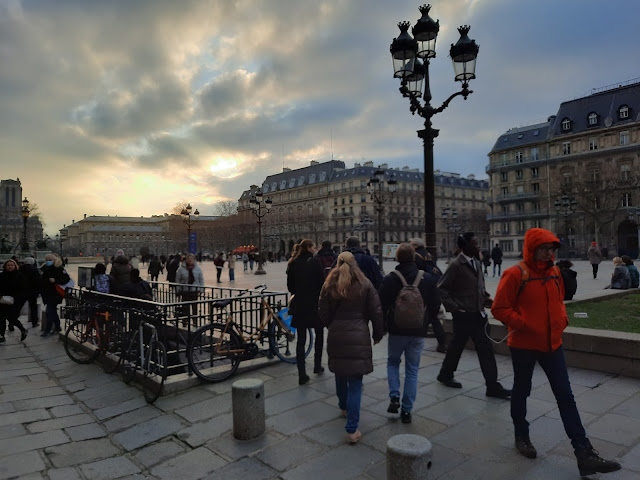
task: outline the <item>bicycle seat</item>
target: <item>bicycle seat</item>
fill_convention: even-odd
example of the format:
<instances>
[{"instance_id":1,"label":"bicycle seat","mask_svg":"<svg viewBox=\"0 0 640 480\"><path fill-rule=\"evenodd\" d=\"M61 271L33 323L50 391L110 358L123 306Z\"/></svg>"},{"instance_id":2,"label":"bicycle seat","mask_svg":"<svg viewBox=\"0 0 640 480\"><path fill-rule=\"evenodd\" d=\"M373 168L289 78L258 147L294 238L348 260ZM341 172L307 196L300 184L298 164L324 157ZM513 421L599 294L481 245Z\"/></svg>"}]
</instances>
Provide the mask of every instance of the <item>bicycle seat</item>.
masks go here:
<instances>
[{"instance_id":1,"label":"bicycle seat","mask_svg":"<svg viewBox=\"0 0 640 480\"><path fill-rule=\"evenodd\" d=\"M212 304L213 307L221 309L225 308L232 303L233 300L231 299L224 299L226 300L221 300L217 301Z\"/></svg>"}]
</instances>

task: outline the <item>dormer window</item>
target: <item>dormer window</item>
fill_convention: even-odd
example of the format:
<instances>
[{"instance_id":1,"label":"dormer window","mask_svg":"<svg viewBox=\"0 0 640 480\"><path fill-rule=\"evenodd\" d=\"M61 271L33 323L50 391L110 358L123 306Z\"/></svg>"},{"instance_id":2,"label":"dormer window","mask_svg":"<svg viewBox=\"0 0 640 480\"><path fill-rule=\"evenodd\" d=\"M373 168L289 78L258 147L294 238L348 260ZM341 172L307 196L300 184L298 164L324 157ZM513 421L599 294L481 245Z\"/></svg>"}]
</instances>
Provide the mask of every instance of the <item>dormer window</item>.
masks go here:
<instances>
[{"instance_id":1,"label":"dormer window","mask_svg":"<svg viewBox=\"0 0 640 480\"><path fill-rule=\"evenodd\" d=\"M289 188L291 188L295 187L296 180L295 178L291 178L289 181Z\"/></svg>"},{"instance_id":2,"label":"dormer window","mask_svg":"<svg viewBox=\"0 0 640 480\"><path fill-rule=\"evenodd\" d=\"M562 121L562 130L565 131L570 131L571 129L571 120L568 118L564 118Z\"/></svg>"},{"instance_id":3,"label":"dormer window","mask_svg":"<svg viewBox=\"0 0 640 480\"><path fill-rule=\"evenodd\" d=\"M595 112L591 112L588 116L588 125L591 126L596 126L598 123L598 116Z\"/></svg>"},{"instance_id":4,"label":"dormer window","mask_svg":"<svg viewBox=\"0 0 640 480\"><path fill-rule=\"evenodd\" d=\"M629 118L629 107L626 105L622 105L619 109L618 114L619 112L619 118L621 119L625 119Z\"/></svg>"},{"instance_id":5,"label":"dormer window","mask_svg":"<svg viewBox=\"0 0 640 480\"><path fill-rule=\"evenodd\" d=\"M304 178L306 177L302 176L299 176L298 181L298 186L300 186L304 185Z\"/></svg>"}]
</instances>

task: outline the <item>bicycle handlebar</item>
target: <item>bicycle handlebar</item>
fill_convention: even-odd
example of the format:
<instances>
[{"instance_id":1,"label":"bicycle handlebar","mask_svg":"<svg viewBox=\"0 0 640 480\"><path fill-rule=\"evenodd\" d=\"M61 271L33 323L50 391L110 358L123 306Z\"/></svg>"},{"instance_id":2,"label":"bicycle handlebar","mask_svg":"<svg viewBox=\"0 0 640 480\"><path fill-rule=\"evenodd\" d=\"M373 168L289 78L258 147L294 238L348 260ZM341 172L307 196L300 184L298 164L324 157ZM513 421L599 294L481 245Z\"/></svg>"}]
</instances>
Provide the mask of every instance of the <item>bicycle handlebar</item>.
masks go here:
<instances>
[{"instance_id":1,"label":"bicycle handlebar","mask_svg":"<svg viewBox=\"0 0 640 480\"><path fill-rule=\"evenodd\" d=\"M258 290L261 295L267 288L267 285L263 283L264 284L256 285L258 286L254 287L254 290Z\"/></svg>"}]
</instances>

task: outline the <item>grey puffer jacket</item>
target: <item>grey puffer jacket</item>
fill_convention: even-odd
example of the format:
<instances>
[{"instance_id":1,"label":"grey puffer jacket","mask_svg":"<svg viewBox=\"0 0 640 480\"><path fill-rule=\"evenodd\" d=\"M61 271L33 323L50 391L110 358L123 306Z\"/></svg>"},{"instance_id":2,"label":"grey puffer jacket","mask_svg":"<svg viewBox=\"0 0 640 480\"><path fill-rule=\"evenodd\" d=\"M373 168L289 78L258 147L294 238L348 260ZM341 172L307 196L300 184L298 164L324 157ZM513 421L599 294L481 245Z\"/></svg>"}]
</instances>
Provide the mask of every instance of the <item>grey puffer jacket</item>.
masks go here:
<instances>
[{"instance_id":1,"label":"grey puffer jacket","mask_svg":"<svg viewBox=\"0 0 640 480\"><path fill-rule=\"evenodd\" d=\"M383 329L383 318L381 306L376 290L370 281L366 280L364 285L354 284L347 300L337 300L328 296L324 286L321 292L319 302L319 316L322 324L328 328L327 344L328 362L329 370L339 376L355 376L367 374L373 372L371 337L376 342L381 340L384 334ZM371 321L373 333L368 328Z\"/></svg>"}]
</instances>

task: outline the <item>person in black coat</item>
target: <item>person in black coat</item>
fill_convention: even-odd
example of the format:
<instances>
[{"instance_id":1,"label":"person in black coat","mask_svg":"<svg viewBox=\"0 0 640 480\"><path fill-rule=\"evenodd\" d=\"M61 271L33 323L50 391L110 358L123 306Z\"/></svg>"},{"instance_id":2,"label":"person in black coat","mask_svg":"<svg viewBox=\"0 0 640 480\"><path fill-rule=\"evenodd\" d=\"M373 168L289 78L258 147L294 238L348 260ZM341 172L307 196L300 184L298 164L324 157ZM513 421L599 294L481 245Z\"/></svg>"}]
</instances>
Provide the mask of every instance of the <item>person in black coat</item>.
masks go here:
<instances>
[{"instance_id":1,"label":"person in black coat","mask_svg":"<svg viewBox=\"0 0 640 480\"><path fill-rule=\"evenodd\" d=\"M57 307L62 301L62 295L57 291L56 285L62 286L68 283L71 279L63 267L63 263L61 258L54 254L50 253L45 256L45 263L42 267L41 288L41 294L43 302L46 306L46 311L47 325L40 337L45 337L50 334L59 333L61 330L60 319L57 311Z\"/></svg>"},{"instance_id":2,"label":"person in black coat","mask_svg":"<svg viewBox=\"0 0 640 480\"><path fill-rule=\"evenodd\" d=\"M29 302L29 318L33 327L37 326L39 322L37 307L37 299L39 295L41 280L40 272L35 264L35 259L32 257L26 257L20 270L26 280L26 298L25 300Z\"/></svg>"},{"instance_id":3,"label":"person in black coat","mask_svg":"<svg viewBox=\"0 0 640 480\"><path fill-rule=\"evenodd\" d=\"M346 247L344 251L351 252L355 257L358 267L371 282L377 291L382 283L382 275L379 267L374 258L366 254L364 250L360 247L360 241L358 237L352 236L347 238L345 245ZM335 267L335 261L333 266Z\"/></svg>"},{"instance_id":4,"label":"person in black coat","mask_svg":"<svg viewBox=\"0 0 640 480\"><path fill-rule=\"evenodd\" d=\"M307 329L311 328L315 329L314 362L314 373L319 374L323 373L324 369L321 364L324 337L323 328L318 315L318 306L319 296L324 280L323 268L319 260L314 257L315 245L312 240L304 239L299 245L295 255L290 259L287 271L287 285L289 292L295 296L289 310L293 317L292 325L297 331L296 361L299 375L299 384L302 385L308 382L309 378L306 373L305 362L305 348L307 336Z\"/></svg>"},{"instance_id":5,"label":"person in black coat","mask_svg":"<svg viewBox=\"0 0 640 480\"><path fill-rule=\"evenodd\" d=\"M19 269L18 263L14 259L9 259L4 264L2 272L0 272L0 296L4 296L13 297L13 304L0 304L0 344L5 342L5 336L6 323L9 323L10 331L17 327L21 332L21 342L27 337L27 331L18 319L21 307L26 299L25 295L27 287L27 283Z\"/></svg>"},{"instance_id":6,"label":"person in black coat","mask_svg":"<svg viewBox=\"0 0 640 480\"><path fill-rule=\"evenodd\" d=\"M491 258L493 261L493 277L495 277L496 269L496 265L498 268L498 276L502 275L501 274L501 267L503 255L503 252L499 245L500 244L496 244L491 252Z\"/></svg>"},{"instance_id":7,"label":"person in black coat","mask_svg":"<svg viewBox=\"0 0 640 480\"><path fill-rule=\"evenodd\" d=\"M415 263L418 269L426 272L433 276L436 282L436 283L442 275L442 273L433 259L430 253L426 250L424 242L421 238L412 238L409 243L415 249Z\"/></svg>"},{"instance_id":8,"label":"person in black coat","mask_svg":"<svg viewBox=\"0 0 640 480\"><path fill-rule=\"evenodd\" d=\"M176 279L176 275L177 271L180 266L180 254L178 254L170 258L166 267L167 273L166 281L169 282L175 283Z\"/></svg>"},{"instance_id":9,"label":"person in black coat","mask_svg":"<svg viewBox=\"0 0 640 480\"><path fill-rule=\"evenodd\" d=\"M162 265L159 259L154 255L149 262L148 269L148 274L150 275L151 281L158 281L159 274L163 271Z\"/></svg>"},{"instance_id":10,"label":"person in black coat","mask_svg":"<svg viewBox=\"0 0 640 480\"><path fill-rule=\"evenodd\" d=\"M317 252L317 256L321 263L323 267L325 277L327 276L336 262L338 257L332 249L331 241L326 240L322 242L322 248Z\"/></svg>"},{"instance_id":11,"label":"person in black coat","mask_svg":"<svg viewBox=\"0 0 640 480\"><path fill-rule=\"evenodd\" d=\"M556 264L560 269L561 276L564 284L565 292L564 300L571 300L575 294L577 290L577 272L570 268L574 265L568 260L559 260Z\"/></svg>"}]
</instances>

